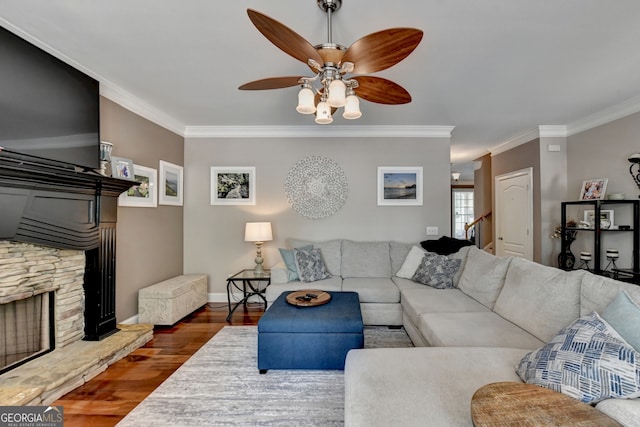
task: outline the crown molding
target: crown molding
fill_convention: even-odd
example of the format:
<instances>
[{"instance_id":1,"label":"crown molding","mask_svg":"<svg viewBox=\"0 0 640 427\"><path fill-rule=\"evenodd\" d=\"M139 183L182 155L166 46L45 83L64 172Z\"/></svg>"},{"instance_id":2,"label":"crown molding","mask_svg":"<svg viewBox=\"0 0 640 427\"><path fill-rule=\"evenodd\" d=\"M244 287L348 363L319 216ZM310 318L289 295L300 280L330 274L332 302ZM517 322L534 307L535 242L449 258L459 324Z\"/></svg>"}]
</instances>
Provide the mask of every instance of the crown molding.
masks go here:
<instances>
[{"instance_id":1,"label":"crown molding","mask_svg":"<svg viewBox=\"0 0 640 427\"><path fill-rule=\"evenodd\" d=\"M450 138L455 126L357 126L233 126L186 126L184 134L185 138L221 138L273 138L302 137L338 137L347 138L370 137L395 137L418 138Z\"/></svg>"},{"instance_id":2,"label":"crown molding","mask_svg":"<svg viewBox=\"0 0 640 427\"><path fill-rule=\"evenodd\" d=\"M587 130L613 121L627 116L636 113L640 112L640 95L631 98L624 102L605 109L581 119L579 119L567 125L567 137Z\"/></svg>"},{"instance_id":3,"label":"crown molding","mask_svg":"<svg viewBox=\"0 0 640 427\"><path fill-rule=\"evenodd\" d=\"M492 156L498 155L535 139L540 136L538 128L526 130L516 135L500 144L489 149Z\"/></svg>"},{"instance_id":4,"label":"crown molding","mask_svg":"<svg viewBox=\"0 0 640 427\"><path fill-rule=\"evenodd\" d=\"M562 138L562 137L566 138L568 135L567 130L567 126L563 125L542 125L538 127L539 133L539 137L553 138L557 137Z\"/></svg>"},{"instance_id":5,"label":"crown molding","mask_svg":"<svg viewBox=\"0 0 640 427\"><path fill-rule=\"evenodd\" d=\"M101 78L100 83L100 95L111 100L126 109L154 123L183 137L185 136L185 125L167 114L161 111L119 87Z\"/></svg>"}]
</instances>

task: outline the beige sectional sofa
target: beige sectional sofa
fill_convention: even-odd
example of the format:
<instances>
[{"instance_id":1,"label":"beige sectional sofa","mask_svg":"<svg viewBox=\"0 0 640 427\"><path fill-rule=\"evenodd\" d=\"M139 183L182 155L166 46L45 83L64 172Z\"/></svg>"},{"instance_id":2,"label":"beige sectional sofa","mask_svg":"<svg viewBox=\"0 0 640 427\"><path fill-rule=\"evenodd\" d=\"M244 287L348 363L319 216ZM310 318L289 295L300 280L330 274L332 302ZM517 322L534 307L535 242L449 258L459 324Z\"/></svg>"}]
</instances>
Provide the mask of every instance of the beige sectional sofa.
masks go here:
<instances>
[{"instance_id":1,"label":"beige sectional sofa","mask_svg":"<svg viewBox=\"0 0 640 427\"><path fill-rule=\"evenodd\" d=\"M526 354L541 347L576 319L594 311L601 313L622 290L626 290L631 300L640 305L640 287L599 276L581 270L568 272L513 257L499 258L473 247L467 247L448 257L461 260L461 265L453 280L455 289L437 289L396 276L413 245L393 242L352 242L347 240L316 243L292 240L291 247L299 247L310 243L320 248L333 278L311 283L290 282L280 266L272 270L272 285L267 288L267 299L272 302L282 291L309 288L358 291L366 324L404 325L416 348L351 350L348 354L345 367L345 426L425 426L471 426L470 404L473 393L485 384L502 381L522 382L515 369ZM640 426L640 399L604 399L595 407L625 425Z\"/></svg>"}]
</instances>

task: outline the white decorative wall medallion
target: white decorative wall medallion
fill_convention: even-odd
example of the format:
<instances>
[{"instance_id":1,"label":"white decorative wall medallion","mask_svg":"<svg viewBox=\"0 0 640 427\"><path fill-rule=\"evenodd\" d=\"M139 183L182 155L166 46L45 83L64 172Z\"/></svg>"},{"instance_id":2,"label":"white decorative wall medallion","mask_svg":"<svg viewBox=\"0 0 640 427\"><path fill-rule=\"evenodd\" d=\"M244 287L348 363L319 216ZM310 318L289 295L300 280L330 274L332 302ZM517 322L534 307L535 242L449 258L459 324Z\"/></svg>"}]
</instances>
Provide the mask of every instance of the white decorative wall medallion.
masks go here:
<instances>
[{"instance_id":1,"label":"white decorative wall medallion","mask_svg":"<svg viewBox=\"0 0 640 427\"><path fill-rule=\"evenodd\" d=\"M296 163L288 172L285 183L285 193L289 202L294 210L303 216L313 219L318 219L333 215L340 209L346 200L348 192L348 183L342 168L333 160L319 156L310 156Z\"/></svg>"}]
</instances>

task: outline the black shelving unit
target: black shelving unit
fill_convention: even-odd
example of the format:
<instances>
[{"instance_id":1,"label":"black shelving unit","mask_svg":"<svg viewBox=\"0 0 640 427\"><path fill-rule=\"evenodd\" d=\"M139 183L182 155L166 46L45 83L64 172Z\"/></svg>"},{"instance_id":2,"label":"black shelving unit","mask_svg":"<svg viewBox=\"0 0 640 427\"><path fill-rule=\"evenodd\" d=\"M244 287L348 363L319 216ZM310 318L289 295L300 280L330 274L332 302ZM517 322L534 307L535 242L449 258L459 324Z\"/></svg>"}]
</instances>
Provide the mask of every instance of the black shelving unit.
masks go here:
<instances>
[{"instance_id":1,"label":"black shelving unit","mask_svg":"<svg viewBox=\"0 0 640 427\"><path fill-rule=\"evenodd\" d=\"M561 227L562 236L569 232L593 233L593 251L592 258L595 266L590 271L596 274L603 275L630 282L640 284L640 254L639 250L640 242L640 200L586 200L584 201L570 201L561 203ZM603 233L633 233L632 262L632 267L628 269L615 269L611 272L602 270L601 261L601 254L602 250L601 239ZM601 216L601 210L605 207L613 207L619 206L633 209L630 229L621 230L617 228L611 229L602 229L599 219ZM587 209L593 207L595 220L593 228L571 227L567 227L567 206L583 206ZM561 238L561 253L565 252L568 244L565 238Z\"/></svg>"}]
</instances>

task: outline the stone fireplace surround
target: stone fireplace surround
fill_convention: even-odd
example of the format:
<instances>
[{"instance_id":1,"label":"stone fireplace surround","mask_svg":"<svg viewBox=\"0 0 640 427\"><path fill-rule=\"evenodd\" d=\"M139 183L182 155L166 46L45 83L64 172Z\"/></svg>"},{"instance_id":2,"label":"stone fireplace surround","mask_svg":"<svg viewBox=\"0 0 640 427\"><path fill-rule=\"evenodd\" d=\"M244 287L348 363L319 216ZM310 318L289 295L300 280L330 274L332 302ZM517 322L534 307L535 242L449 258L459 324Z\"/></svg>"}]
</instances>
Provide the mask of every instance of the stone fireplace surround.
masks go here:
<instances>
[{"instance_id":1,"label":"stone fireplace surround","mask_svg":"<svg viewBox=\"0 0 640 427\"><path fill-rule=\"evenodd\" d=\"M26 298L36 294L54 291L55 326L54 330L56 350L39 357L0 376L0 406L13 405L44 405L52 402L105 370L109 366L152 339L153 335L152 325L119 325L120 332L101 341L82 341L84 334L84 299L83 279L85 267L85 255L83 251L53 248L11 241L0 241L0 304Z\"/></svg>"}]
</instances>

